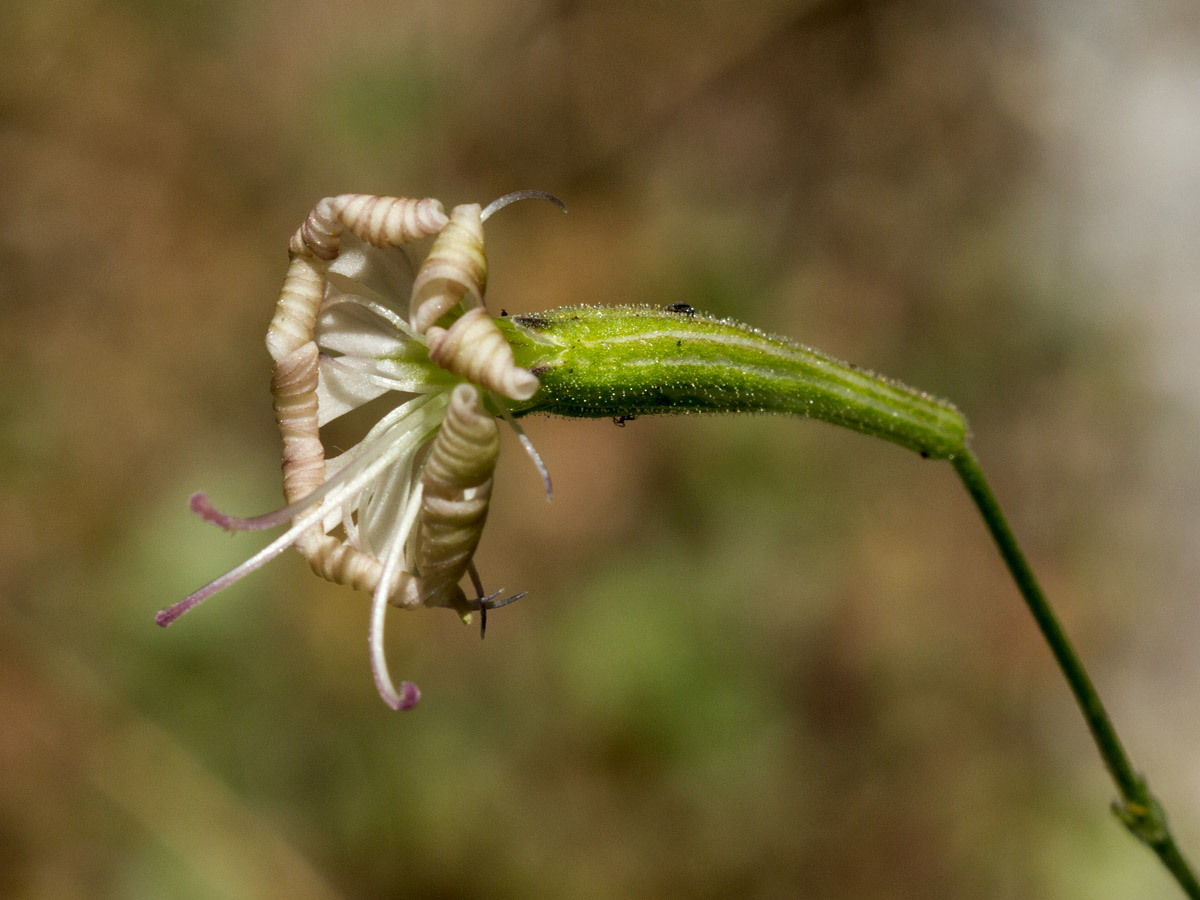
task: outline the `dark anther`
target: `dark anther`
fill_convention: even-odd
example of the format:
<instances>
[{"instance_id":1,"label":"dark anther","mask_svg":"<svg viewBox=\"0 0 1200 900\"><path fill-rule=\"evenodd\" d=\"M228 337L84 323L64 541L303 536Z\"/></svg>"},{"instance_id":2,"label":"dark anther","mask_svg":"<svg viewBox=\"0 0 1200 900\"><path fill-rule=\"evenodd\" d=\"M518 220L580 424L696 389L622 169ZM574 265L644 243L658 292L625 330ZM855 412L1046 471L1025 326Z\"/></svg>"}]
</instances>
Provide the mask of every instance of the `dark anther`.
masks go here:
<instances>
[{"instance_id":1,"label":"dark anther","mask_svg":"<svg viewBox=\"0 0 1200 900\"><path fill-rule=\"evenodd\" d=\"M477 598L472 604L480 611L481 639L485 638L487 621L487 612L510 604L524 597L529 592L525 591L503 599L496 599L503 591L503 588L485 597Z\"/></svg>"},{"instance_id":2,"label":"dark anther","mask_svg":"<svg viewBox=\"0 0 1200 900\"><path fill-rule=\"evenodd\" d=\"M518 600L526 595L527 591L501 600L496 598L503 593L502 589L485 596L481 580L473 562L468 564L468 574L478 597L469 603L470 609L480 611L481 633L481 640L486 636L487 611L505 606Z\"/></svg>"}]
</instances>

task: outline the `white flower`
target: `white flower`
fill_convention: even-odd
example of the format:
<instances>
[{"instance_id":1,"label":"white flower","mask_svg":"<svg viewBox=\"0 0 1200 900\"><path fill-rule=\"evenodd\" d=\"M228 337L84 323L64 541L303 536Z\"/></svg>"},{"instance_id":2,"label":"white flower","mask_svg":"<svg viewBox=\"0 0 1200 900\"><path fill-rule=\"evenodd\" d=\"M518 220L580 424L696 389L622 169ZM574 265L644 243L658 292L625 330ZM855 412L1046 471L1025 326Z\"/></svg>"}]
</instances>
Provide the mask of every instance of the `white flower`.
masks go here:
<instances>
[{"instance_id":1,"label":"white flower","mask_svg":"<svg viewBox=\"0 0 1200 900\"><path fill-rule=\"evenodd\" d=\"M252 530L292 523L286 532L245 562L157 615L162 627L290 547L296 547L323 578L373 592L369 640L373 673L381 696L393 709L411 709L421 696L411 681L393 686L382 650L385 607L450 606L465 619L512 601L484 595L471 561L485 519L498 446L493 417L484 411L481 388L524 400L537 389L537 378L513 365L512 352L481 305L485 274L480 207L457 207L448 221L437 202L343 195L320 203L292 243L292 263L267 344L277 362L272 387L284 443L285 494L294 501L277 511L249 519L228 516L214 509L203 494L193 495L190 507L206 520L231 530ZM316 429L390 391L408 396L350 449L327 461ZM414 280L412 231L389 233L378 211L418 204L433 224L423 233L438 235ZM429 334L417 332L397 307L397 299L412 293L412 316ZM468 600L457 583L469 573L479 596ZM409 244L380 249L355 239L360 233L375 243ZM501 399L492 394L492 403L515 426ZM432 325L449 309L447 329ZM457 315L459 301L472 307L471 315ZM471 265L455 270L455 262L468 256Z\"/></svg>"}]
</instances>

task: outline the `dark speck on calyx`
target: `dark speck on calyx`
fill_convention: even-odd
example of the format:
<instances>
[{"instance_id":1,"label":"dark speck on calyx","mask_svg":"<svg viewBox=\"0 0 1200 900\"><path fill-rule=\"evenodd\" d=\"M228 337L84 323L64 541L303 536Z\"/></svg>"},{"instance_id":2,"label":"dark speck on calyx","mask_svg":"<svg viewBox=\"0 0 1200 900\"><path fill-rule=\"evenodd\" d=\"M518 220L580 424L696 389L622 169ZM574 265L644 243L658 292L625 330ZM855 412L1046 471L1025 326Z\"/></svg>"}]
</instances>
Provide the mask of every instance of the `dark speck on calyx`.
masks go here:
<instances>
[{"instance_id":1,"label":"dark speck on calyx","mask_svg":"<svg viewBox=\"0 0 1200 900\"><path fill-rule=\"evenodd\" d=\"M551 326L550 320L535 314L525 314L511 317L515 324L537 330L547 331Z\"/></svg>"},{"instance_id":2,"label":"dark speck on calyx","mask_svg":"<svg viewBox=\"0 0 1200 900\"><path fill-rule=\"evenodd\" d=\"M694 317L696 314L696 310L689 304L681 302L676 302L667 306L667 310L685 315L689 317Z\"/></svg>"}]
</instances>

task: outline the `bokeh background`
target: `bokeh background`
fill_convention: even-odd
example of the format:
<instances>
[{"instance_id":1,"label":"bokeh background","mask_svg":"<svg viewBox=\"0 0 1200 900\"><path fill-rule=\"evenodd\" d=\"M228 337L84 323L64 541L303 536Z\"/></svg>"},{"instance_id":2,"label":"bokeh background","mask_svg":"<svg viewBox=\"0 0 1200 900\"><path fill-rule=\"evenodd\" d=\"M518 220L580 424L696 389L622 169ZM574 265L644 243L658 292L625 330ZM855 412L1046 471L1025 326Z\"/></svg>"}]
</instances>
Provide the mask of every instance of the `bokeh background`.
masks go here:
<instances>
[{"instance_id":1,"label":"bokeh background","mask_svg":"<svg viewBox=\"0 0 1200 900\"><path fill-rule=\"evenodd\" d=\"M367 597L321 583L290 553L164 633L152 614L247 556L266 538L222 534L187 514L187 495L205 488L220 507L251 514L279 503L278 448L262 340L286 262L285 241L317 198L342 191L433 195L455 204L534 186L565 198L570 215L533 203L510 208L489 226L490 304L521 312L570 303L683 302L787 335L955 400L972 421L976 451L1135 756L1168 806L1182 844L1200 855L1200 502L1200 203L1200 12L1185 0L954 3L940 0L311 2L9 0L0 7L0 890L4 898L1089 898L1176 897L1172 883L1105 811L1113 792L1066 691L951 468L822 424L767 418L527 422L558 487L548 506L532 469L507 437L494 509L478 562L488 584L531 593L494 617L485 643L444 611L390 617L393 669L425 689L418 711L396 716L378 700L367 669Z\"/></svg>"}]
</instances>

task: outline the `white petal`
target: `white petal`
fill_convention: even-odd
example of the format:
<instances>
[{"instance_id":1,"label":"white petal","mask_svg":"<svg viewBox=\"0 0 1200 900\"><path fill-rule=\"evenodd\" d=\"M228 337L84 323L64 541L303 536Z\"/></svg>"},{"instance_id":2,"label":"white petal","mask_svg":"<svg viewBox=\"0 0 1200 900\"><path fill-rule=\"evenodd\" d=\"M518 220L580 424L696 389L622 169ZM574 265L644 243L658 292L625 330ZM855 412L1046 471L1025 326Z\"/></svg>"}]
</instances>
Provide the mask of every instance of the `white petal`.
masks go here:
<instances>
[{"instance_id":1,"label":"white petal","mask_svg":"<svg viewBox=\"0 0 1200 900\"><path fill-rule=\"evenodd\" d=\"M320 361L325 367L341 369L352 375L364 377L387 389L408 393L427 393L452 387L457 381L453 374L433 364L421 353L405 353L406 358L391 358L375 359L350 356L324 357Z\"/></svg>"},{"instance_id":2,"label":"white petal","mask_svg":"<svg viewBox=\"0 0 1200 900\"><path fill-rule=\"evenodd\" d=\"M321 349L347 355L373 358L400 355L411 339L392 324L370 309L354 301L355 297L332 287L317 319L314 336Z\"/></svg>"},{"instance_id":3,"label":"white petal","mask_svg":"<svg viewBox=\"0 0 1200 900\"><path fill-rule=\"evenodd\" d=\"M403 424L408 431L404 439L410 442L411 448L387 476L376 481L364 492L363 501L358 511L358 524L364 549L378 556L390 545L406 508L410 505L414 484L419 480L414 476L415 454L418 448L433 436L439 428L449 400L449 392L443 392L406 417Z\"/></svg>"},{"instance_id":4,"label":"white petal","mask_svg":"<svg viewBox=\"0 0 1200 900\"><path fill-rule=\"evenodd\" d=\"M375 549L386 545L388 532L395 527L395 518L389 510L391 504L404 502L413 480L413 460L416 450L437 431L448 403L448 390L415 397L393 409L377 422L361 441L341 454L325 461L326 483L335 479L351 477L371 460L385 454L398 460L394 465L353 494L343 494L341 505L324 519L325 530L329 531L338 524L344 524L348 541L355 547L376 555Z\"/></svg>"},{"instance_id":5,"label":"white petal","mask_svg":"<svg viewBox=\"0 0 1200 900\"><path fill-rule=\"evenodd\" d=\"M390 536L395 533L405 509L413 480L412 458L407 458L399 462L382 478L368 487L358 511L359 549L378 557ZM414 446L420 441L414 441Z\"/></svg>"},{"instance_id":6,"label":"white petal","mask_svg":"<svg viewBox=\"0 0 1200 900\"><path fill-rule=\"evenodd\" d=\"M367 375L360 374L342 366L326 365L323 361L320 365L317 392L319 414L318 419L319 426L323 426L344 414L388 392L391 388L379 385Z\"/></svg>"},{"instance_id":7,"label":"white petal","mask_svg":"<svg viewBox=\"0 0 1200 900\"><path fill-rule=\"evenodd\" d=\"M338 258L329 266L329 271L356 280L371 291L384 297L394 304L407 304L417 268L413 261L422 259L432 239L428 239L400 248L377 248L363 243L348 232L344 232L342 238L342 248Z\"/></svg>"}]
</instances>

